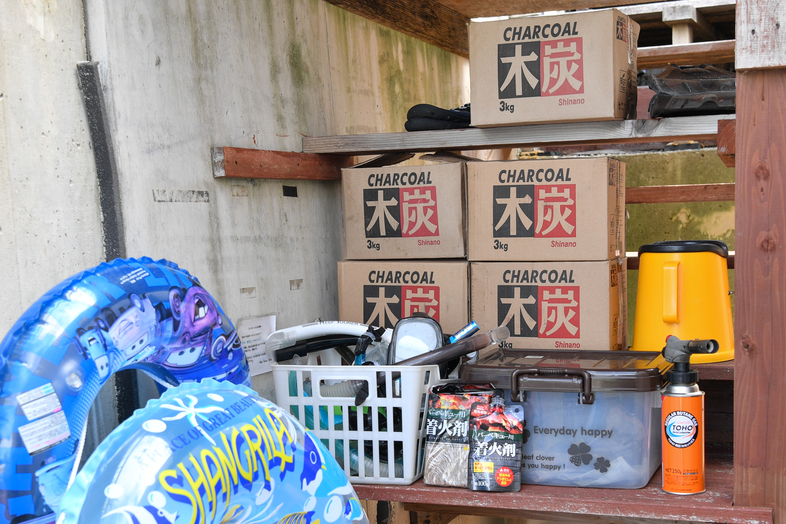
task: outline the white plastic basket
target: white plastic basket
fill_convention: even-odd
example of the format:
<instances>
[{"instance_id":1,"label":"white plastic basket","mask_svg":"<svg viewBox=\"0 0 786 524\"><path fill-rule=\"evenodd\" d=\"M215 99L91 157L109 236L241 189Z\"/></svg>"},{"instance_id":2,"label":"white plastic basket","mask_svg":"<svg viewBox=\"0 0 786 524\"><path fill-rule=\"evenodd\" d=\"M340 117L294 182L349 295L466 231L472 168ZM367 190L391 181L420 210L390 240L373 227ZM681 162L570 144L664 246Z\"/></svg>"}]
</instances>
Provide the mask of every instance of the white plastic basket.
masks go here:
<instances>
[{"instance_id":1,"label":"white plastic basket","mask_svg":"<svg viewBox=\"0 0 786 524\"><path fill-rule=\"evenodd\" d=\"M334 349L309 354L307 364L295 365L272 364L277 403L294 416L318 437L342 467L351 483L403 485L411 484L423 474L427 398L430 387L441 382L438 366L342 366ZM348 380L365 382L370 385L368 398L356 409L354 390ZM376 388L378 377L384 379L384 395Z\"/></svg>"}]
</instances>

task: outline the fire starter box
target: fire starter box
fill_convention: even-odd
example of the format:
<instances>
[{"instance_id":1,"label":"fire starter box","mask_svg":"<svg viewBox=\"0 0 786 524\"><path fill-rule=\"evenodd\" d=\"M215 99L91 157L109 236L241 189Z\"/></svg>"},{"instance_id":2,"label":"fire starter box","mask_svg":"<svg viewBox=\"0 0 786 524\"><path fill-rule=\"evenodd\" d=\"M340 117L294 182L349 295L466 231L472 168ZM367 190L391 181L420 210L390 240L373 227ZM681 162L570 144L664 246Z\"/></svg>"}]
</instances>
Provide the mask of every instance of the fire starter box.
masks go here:
<instances>
[{"instance_id":1,"label":"fire starter box","mask_svg":"<svg viewBox=\"0 0 786 524\"><path fill-rule=\"evenodd\" d=\"M608 260L624 256L625 250L624 212L625 208L625 164L613 158L571 158L484 162L472 162L467 166L468 256L470 261L527 260L531 261Z\"/></svg>"},{"instance_id":2,"label":"fire starter box","mask_svg":"<svg viewBox=\"0 0 786 524\"><path fill-rule=\"evenodd\" d=\"M547 16L527 16L495 21L470 21L469 28L471 111L471 125L477 127L484 127L553 122L604 120L635 118L637 89L637 54L638 24L616 8Z\"/></svg>"},{"instance_id":3,"label":"fire starter box","mask_svg":"<svg viewBox=\"0 0 786 524\"><path fill-rule=\"evenodd\" d=\"M400 261L338 261L339 320L358 322L392 329L399 320L419 312L424 313L438 321L445 333L455 333L468 323L468 263L462 260L450 261L404 260Z\"/></svg>"},{"instance_id":4,"label":"fire starter box","mask_svg":"<svg viewBox=\"0 0 786 524\"><path fill-rule=\"evenodd\" d=\"M465 232L466 226L464 192L465 162L409 166L359 167L342 169L342 184L346 255L346 259L407 259L462 258L466 256Z\"/></svg>"},{"instance_id":5,"label":"fire starter box","mask_svg":"<svg viewBox=\"0 0 786 524\"><path fill-rule=\"evenodd\" d=\"M471 318L481 326L508 326L511 336L499 344L502 349L563 349L618 350L627 348L627 295L626 258L611 261L593 262L472 262L470 268Z\"/></svg>"}]
</instances>

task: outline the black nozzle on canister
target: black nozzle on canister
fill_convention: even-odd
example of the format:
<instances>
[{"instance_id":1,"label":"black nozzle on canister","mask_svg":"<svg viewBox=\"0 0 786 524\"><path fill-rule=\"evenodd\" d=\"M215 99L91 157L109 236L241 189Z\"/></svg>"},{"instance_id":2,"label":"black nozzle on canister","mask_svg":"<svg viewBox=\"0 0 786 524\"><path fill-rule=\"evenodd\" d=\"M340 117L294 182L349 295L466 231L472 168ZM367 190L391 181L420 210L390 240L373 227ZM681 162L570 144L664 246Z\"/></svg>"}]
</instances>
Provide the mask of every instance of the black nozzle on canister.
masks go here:
<instances>
[{"instance_id":1,"label":"black nozzle on canister","mask_svg":"<svg viewBox=\"0 0 786 524\"><path fill-rule=\"evenodd\" d=\"M674 367L666 373L666 381L672 384L695 384L698 380L698 372L690 369L690 355L697 353L716 353L719 348L718 342L713 339L706 339L682 340L672 335L667 337L666 341L666 345L662 351L663 357L669 362L674 363Z\"/></svg>"}]
</instances>

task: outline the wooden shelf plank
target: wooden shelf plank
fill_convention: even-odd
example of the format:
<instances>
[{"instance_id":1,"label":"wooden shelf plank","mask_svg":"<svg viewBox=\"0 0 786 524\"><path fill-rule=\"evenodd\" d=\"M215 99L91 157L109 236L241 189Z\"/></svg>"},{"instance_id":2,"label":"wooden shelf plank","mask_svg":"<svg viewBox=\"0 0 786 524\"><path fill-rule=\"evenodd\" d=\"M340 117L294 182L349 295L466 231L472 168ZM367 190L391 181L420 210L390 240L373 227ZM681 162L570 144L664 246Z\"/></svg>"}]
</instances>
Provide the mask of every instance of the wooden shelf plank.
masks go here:
<instances>
[{"instance_id":1,"label":"wooden shelf plank","mask_svg":"<svg viewBox=\"0 0 786 524\"><path fill-rule=\"evenodd\" d=\"M303 138L303 153L319 154L368 155L399 151L420 152L443 150L459 151L508 147L556 146L562 145L627 143L665 142L680 140L703 140L717 137L719 118L729 119L729 115L703 115L652 120L598 121L502 127L355 135L345 135Z\"/></svg>"},{"instance_id":2,"label":"wooden shelf plank","mask_svg":"<svg viewBox=\"0 0 786 524\"><path fill-rule=\"evenodd\" d=\"M699 373L700 385L703 381L714 380L734 380L734 360L731 361L702 364L691 364L691 368Z\"/></svg>"},{"instance_id":3,"label":"wooden shelf plank","mask_svg":"<svg viewBox=\"0 0 786 524\"><path fill-rule=\"evenodd\" d=\"M618 7L619 10L637 20L654 15L660 20L663 10L671 6L682 4L682 1L671 0L659 2L636 4ZM736 0L693 0L689 3L701 13L724 11L729 11L733 14L736 4Z\"/></svg>"},{"instance_id":4,"label":"wooden shelf plank","mask_svg":"<svg viewBox=\"0 0 786 524\"><path fill-rule=\"evenodd\" d=\"M716 183L714 184L695 184L655 186L627 187L625 193L625 204L658 203L697 202L724 201L735 201L735 183Z\"/></svg>"},{"instance_id":5,"label":"wooden shelf plank","mask_svg":"<svg viewBox=\"0 0 786 524\"><path fill-rule=\"evenodd\" d=\"M706 42L677 45L670 45L646 47L639 48L637 54L637 68L641 70L665 67L670 64L681 65L691 65L712 64L733 63L735 58L735 40L722 40L720 41Z\"/></svg>"},{"instance_id":6,"label":"wooden shelf plank","mask_svg":"<svg viewBox=\"0 0 786 524\"><path fill-rule=\"evenodd\" d=\"M352 165L354 161L352 157L329 155L325 155L228 147L214 147L211 151L214 177L291 180L341 180L341 169Z\"/></svg>"},{"instance_id":7,"label":"wooden shelf plank","mask_svg":"<svg viewBox=\"0 0 786 524\"><path fill-rule=\"evenodd\" d=\"M382 500L400 502L409 510L496 516L511 518L558 518L565 521L614 523L647 522L718 522L744 524L772 522L772 508L733 506L733 487L734 483L732 461L729 457L708 456L706 462L706 493L689 496L678 496L665 493L660 489L661 475L659 469L645 488L631 490L621 489L577 488L524 485L518 493L493 493L472 491L464 489L427 486L420 480L409 486L353 485L360 499Z\"/></svg>"}]
</instances>

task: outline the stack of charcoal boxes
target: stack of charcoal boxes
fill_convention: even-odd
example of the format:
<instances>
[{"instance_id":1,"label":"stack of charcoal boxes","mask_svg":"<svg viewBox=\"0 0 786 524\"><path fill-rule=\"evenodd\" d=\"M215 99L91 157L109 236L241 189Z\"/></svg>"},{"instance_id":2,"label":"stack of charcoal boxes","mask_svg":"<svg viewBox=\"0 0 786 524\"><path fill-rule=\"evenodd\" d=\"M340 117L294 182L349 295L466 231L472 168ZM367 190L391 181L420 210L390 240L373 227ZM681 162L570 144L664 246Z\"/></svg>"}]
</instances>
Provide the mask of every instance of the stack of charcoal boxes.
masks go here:
<instances>
[{"instance_id":1,"label":"stack of charcoal boxes","mask_svg":"<svg viewBox=\"0 0 786 524\"><path fill-rule=\"evenodd\" d=\"M374 167L355 167L342 170L343 207L345 228L345 261L338 262L339 304L339 319L392 328L401 319L423 312L438 321L445 333L455 333L467 323L469 315L469 266L466 255L465 162L427 162L426 165L401 165Z\"/></svg>"},{"instance_id":2,"label":"stack of charcoal boxes","mask_svg":"<svg viewBox=\"0 0 786 524\"><path fill-rule=\"evenodd\" d=\"M607 157L573 158L554 157L547 159L498 162L469 163L467 178L468 210L468 253L471 277L471 316L480 326L507 325L512 336L502 343L511 349L570 349L617 350L626 348L627 307L624 210L625 164Z\"/></svg>"},{"instance_id":3,"label":"stack of charcoal boxes","mask_svg":"<svg viewBox=\"0 0 786 524\"><path fill-rule=\"evenodd\" d=\"M350 168L343 170L343 193L346 257L338 266L340 319L393 328L398 320L422 312L440 321L445 333L454 333L472 319L484 330L507 325L511 334L504 346L519 349L577 349L614 350L626 348L627 305L624 215L625 164L605 157L555 158L515 161L436 163L427 165Z\"/></svg>"}]
</instances>

